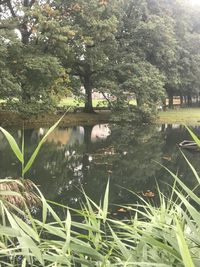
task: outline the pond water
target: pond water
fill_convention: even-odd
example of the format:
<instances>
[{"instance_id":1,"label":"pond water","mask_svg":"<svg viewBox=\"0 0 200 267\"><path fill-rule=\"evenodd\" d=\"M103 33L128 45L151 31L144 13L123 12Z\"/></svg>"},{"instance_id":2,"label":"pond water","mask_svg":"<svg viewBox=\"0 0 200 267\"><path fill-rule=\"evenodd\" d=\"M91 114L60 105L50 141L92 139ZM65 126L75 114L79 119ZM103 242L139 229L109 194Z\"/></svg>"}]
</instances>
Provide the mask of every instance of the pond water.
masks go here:
<instances>
[{"instance_id":1,"label":"pond water","mask_svg":"<svg viewBox=\"0 0 200 267\"><path fill-rule=\"evenodd\" d=\"M67 205L75 207L82 197L81 188L95 201L98 203L105 189L108 179L110 179L110 202L121 205L136 202L135 195L124 189L125 188L132 191L147 198L154 199L158 196L156 182L158 182L161 191L167 193L169 189L168 184L172 184L173 180L169 173L158 163L160 163L173 171L178 173L179 177L191 188L195 187L196 181L190 169L182 156L177 144L185 139L191 139L187 131L183 126L177 125L157 125L138 127L131 125L113 125L103 124L92 126L79 126L58 128L48 137L31 169L26 176L34 181L39 187L47 199ZM4 137L0 134L0 177L20 177L20 167L18 162L12 153L7 142ZM46 132L45 128L29 129L25 130L25 151L26 159L28 159L39 141ZM200 170L200 153L192 153L185 150L185 154L197 170ZM8 129L15 137L19 144L21 141L22 131L19 129ZM192 128L196 134L200 135L200 127Z\"/></svg>"}]
</instances>

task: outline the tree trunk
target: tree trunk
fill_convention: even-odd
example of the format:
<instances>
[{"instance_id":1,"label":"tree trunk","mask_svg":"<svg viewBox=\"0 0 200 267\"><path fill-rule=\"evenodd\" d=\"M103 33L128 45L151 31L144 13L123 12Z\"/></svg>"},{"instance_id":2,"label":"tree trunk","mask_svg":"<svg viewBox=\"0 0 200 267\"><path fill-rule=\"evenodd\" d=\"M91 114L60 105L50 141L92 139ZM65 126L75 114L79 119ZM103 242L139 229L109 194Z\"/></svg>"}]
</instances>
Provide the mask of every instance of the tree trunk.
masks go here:
<instances>
[{"instance_id":1,"label":"tree trunk","mask_svg":"<svg viewBox=\"0 0 200 267\"><path fill-rule=\"evenodd\" d=\"M83 179L85 183L88 179L88 174L89 170L90 162L89 156L91 151L91 137L93 126L84 126L84 140L85 150L83 154L82 163Z\"/></svg>"},{"instance_id":2,"label":"tree trunk","mask_svg":"<svg viewBox=\"0 0 200 267\"><path fill-rule=\"evenodd\" d=\"M187 104L187 97L188 96L184 95L184 104Z\"/></svg>"},{"instance_id":3,"label":"tree trunk","mask_svg":"<svg viewBox=\"0 0 200 267\"><path fill-rule=\"evenodd\" d=\"M169 102L168 104L169 108L173 109L173 94L169 94L168 96Z\"/></svg>"},{"instance_id":4,"label":"tree trunk","mask_svg":"<svg viewBox=\"0 0 200 267\"><path fill-rule=\"evenodd\" d=\"M192 100L191 95L188 95L187 98L187 102L188 106L191 106L192 102Z\"/></svg>"},{"instance_id":5,"label":"tree trunk","mask_svg":"<svg viewBox=\"0 0 200 267\"><path fill-rule=\"evenodd\" d=\"M136 98L136 102L138 107L141 107L143 103L140 96L139 96L137 97Z\"/></svg>"},{"instance_id":6,"label":"tree trunk","mask_svg":"<svg viewBox=\"0 0 200 267\"><path fill-rule=\"evenodd\" d=\"M24 88L22 91L22 102L25 103L30 103L31 101L31 96Z\"/></svg>"},{"instance_id":7,"label":"tree trunk","mask_svg":"<svg viewBox=\"0 0 200 267\"><path fill-rule=\"evenodd\" d=\"M90 79L89 78L85 78L84 80L85 96L85 103L84 112L89 113L94 113L94 111L92 103L92 87L90 81Z\"/></svg>"},{"instance_id":8,"label":"tree trunk","mask_svg":"<svg viewBox=\"0 0 200 267\"><path fill-rule=\"evenodd\" d=\"M200 104L200 100L199 102L200 97L200 93L198 93L198 107Z\"/></svg>"},{"instance_id":9,"label":"tree trunk","mask_svg":"<svg viewBox=\"0 0 200 267\"><path fill-rule=\"evenodd\" d=\"M166 97L165 96L162 100L162 105L163 111L166 111L167 109Z\"/></svg>"},{"instance_id":10,"label":"tree trunk","mask_svg":"<svg viewBox=\"0 0 200 267\"><path fill-rule=\"evenodd\" d=\"M167 126L167 130L170 130L171 132L172 128L172 124L168 124Z\"/></svg>"},{"instance_id":11,"label":"tree trunk","mask_svg":"<svg viewBox=\"0 0 200 267\"><path fill-rule=\"evenodd\" d=\"M180 106L184 105L183 104L183 97L181 93L180 95Z\"/></svg>"},{"instance_id":12,"label":"tree trunk","mask_svg":"<svg viewBox=\"0 0 200 267\"><path fill-rule=\"evenodd\" d=\"M161 132L165 132L166 126L165 124L162 124L161 128Z\"/></svg>"},{"instance_id":13,"label":"tree trunk","mask_svg":"<svg viewBox=\"0 0 200 267\"><path fill-rule=\"evenodd\" d=\"M23 44L26 45L29 43L29 39L31 34L31 32L28 28L28 19L26 15L24 18L24 20L22 24L21 24L19 28L18 28L21 34L21 39Z\"/></svg>"},{"instance_id":14,"label":"tree trunk","mask_svg":"<svg viewBox=\"0 0 200 267\"><path fill-rule=\"evenodd\" d=\"M89 152L89 148L91 143L91 137L93 126L84 126L84 142L86 149L87 154Z\"/></svg>"}]
</instances>

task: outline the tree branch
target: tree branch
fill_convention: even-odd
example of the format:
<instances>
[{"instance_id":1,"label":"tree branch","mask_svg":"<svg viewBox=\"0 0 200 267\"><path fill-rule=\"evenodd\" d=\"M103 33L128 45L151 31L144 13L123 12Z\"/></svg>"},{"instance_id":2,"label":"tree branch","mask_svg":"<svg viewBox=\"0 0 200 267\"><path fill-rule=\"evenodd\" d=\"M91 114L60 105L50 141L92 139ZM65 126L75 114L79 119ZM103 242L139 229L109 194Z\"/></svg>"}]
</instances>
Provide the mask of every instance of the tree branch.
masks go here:
<instances>
[{"instance_id":1,"label":"tree branch","mask_svg":"<svg viewBox=\"0 0 200 267\"><path fill-rule=\"evenodd\" d=\"M0 3L0 5L6 4L8 1L9 0L1 0Z\"/></svg>"},{"instance_id":2,"label":"tree branch","mask_svg":"<svg viewBox=\"0 0 200 267\"><path fill-rule=\"evenodd\" d=\"M111 107L113 106L109 98L108 99L103 91L99 91L101 92L103 96L109 104L110 108Z\"/></svg>"},{"instance_id":3,"label":"tree branch","mask_svg":"<svg viewBox=\"0 0 200 267\"><path fill-rule=\"evenodd\" d=\"M28 7L29 5L29 0L24 0L24 7Z\"/></svg>"},{"instance_id":4,"label":"tree branch","mask_svg":"<svg viewBox=\"0 0 200 267\"><path fill-rule=\"evenodd\" d=\"M8 0L7 3L7 5L13 17L16 17L16 15L13 8L10 0Z\"/></svg>"},{"instance_id":5,"label":"tree branch","mask_svg":"<svg viewBox=\"0 0 200 267\"><path fill-rule=\"evenodd\" d=\"M31 0L29 4L30 7L32 7L36 1L37 0Z\"/></svg>"},{"instance_id":6,"label":"tree branch","mask_svg":"<svg viewBox=\"0 0 200 267\"><path fill-rule=\"evenodd\" d=\"M17 24L0 24L0 29L7 29L12 30L16 28L17 26Z\"/></svg>"}]
</instances>

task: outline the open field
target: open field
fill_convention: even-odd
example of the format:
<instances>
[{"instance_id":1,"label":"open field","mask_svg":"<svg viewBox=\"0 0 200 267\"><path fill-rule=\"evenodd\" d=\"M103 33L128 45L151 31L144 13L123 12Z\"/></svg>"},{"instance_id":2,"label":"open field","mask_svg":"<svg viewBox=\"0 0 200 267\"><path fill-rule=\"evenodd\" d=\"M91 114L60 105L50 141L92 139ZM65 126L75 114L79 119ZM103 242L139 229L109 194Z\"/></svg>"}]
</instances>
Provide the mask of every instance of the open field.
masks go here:
<instances>
[{"instance_id":1,"label":"open field","mask_svg":"<svg viewBox=\"0 0 200 267\"><path fill-rule=\"evenodd\" d=\"M84 101L79 101L71 97L66 97L68 98L63 98L60 102L58 106L61 107L67 106L76 107L84 107ZM92 100L93 104L93 107L108 107L108 103L106 99L94 99ZM136 101L137 100L133 99L129 101L129 104L134 105L136 105Z\"/></svg>"},{"instance_id":2,"label":"open field","mask_svg":"<svg viewBox=\"0 0 200 267\"><path fill-rule=\"evenodd\" d=\"M69 106L74 107L84 107L84 101L80 101L73 99L75 98L69 97L67 98L63 98L60 102L59 107ZM98 99L93 99L93 106L96 107L100 106L101 107L106 107L108 106L108 102L104 99L96 100Z\"/></svg>"},{"instance_id":3,"label":"open field","mask_svg":"<svg viewBox=\"0 0 200 267\"><path fill-rule=\"evenodd\" d=\"M155 122L159 123L161 123L174 124L172 123L191 125L200 125L200 108L181 108L183 109L171 110L170 110L159 112L157 121Z\"/></svg>"}]
</instances>

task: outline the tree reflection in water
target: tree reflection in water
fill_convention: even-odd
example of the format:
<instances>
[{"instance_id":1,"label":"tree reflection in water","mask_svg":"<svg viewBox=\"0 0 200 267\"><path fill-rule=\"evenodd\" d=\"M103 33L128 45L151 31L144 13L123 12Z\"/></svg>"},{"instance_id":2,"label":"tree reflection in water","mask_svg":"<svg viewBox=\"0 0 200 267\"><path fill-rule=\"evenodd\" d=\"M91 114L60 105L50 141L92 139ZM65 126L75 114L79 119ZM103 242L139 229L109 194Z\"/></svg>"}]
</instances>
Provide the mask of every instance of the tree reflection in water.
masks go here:
<instances>
[{"instance_id":1,"label":"tree reflection in water","mask_svg":"<svg viewBox=\"0 0 200 267\"><path fill-rule=\"evenodd\" d=\"M49 138L42 148L35 162L27 176L36 183L47 198L56 201L69 205L76 205L82 196L81 189L82 187L92 199L98 202L104 191L108 179L110 179L110 202L117 204L133 203L136 199L134 196L122 188L126 188L135 192L148 198L156 199L156 193L157 189L155 180L157 180L161 190L166 192L168 188L166 184L172 184L172 179L168 173L158 164L158 162L164 165L173 171L177 172L192 189L195 185L195 181L177 146L183 139L188 139L188 133L183 127L149 126L136 127L135 125L109 125L60 128ZM9 176L15 177L19 176L20 170L15 159L12 155L9 147L4 139L0 138L0 174L1 178ZM28 159L45 130L38 130L30 129L25 131L26 147L26 159ZM199 155L186 152L186 155L196 168L199 169ZM13 130L20 143L21 136L20 131ZM198 134L199 130L197 127L195 130Z\"/></svg>"}]
</instances>

